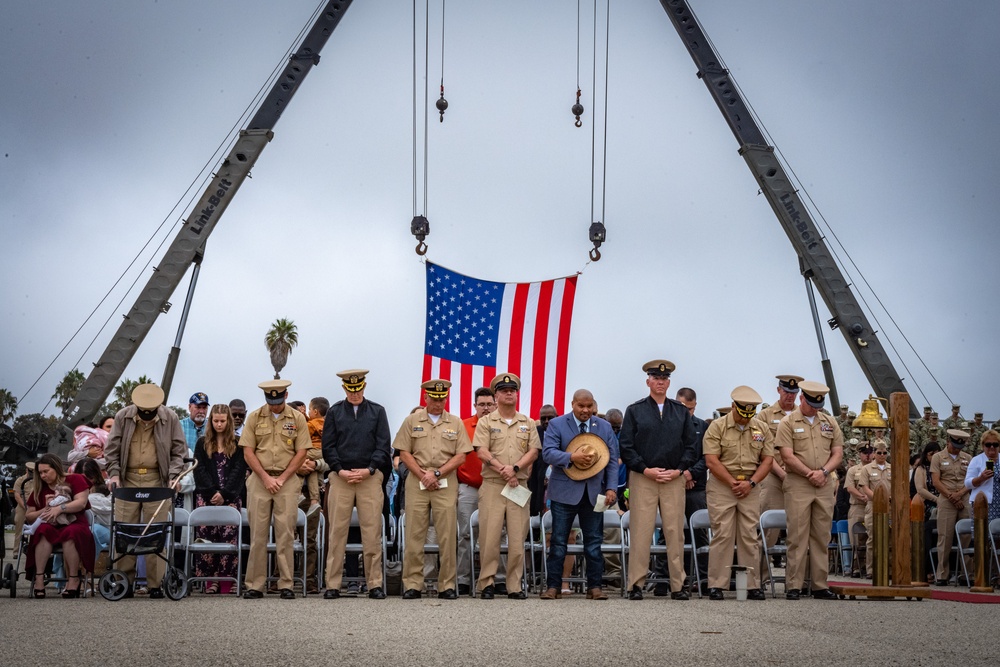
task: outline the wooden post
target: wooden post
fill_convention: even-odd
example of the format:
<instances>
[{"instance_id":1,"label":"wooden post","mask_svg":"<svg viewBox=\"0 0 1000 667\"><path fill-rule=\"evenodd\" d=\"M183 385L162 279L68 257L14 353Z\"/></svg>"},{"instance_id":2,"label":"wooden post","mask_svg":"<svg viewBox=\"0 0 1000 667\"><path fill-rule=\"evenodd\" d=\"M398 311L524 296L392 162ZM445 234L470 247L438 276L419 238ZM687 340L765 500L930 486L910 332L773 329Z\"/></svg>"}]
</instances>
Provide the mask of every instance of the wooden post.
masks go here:
<instances>
[{"instance_id":1,"label":"wooden post","mask_svg":"<svg viewBox=\"0 0 1000 667\"><path fill-rule=\"evenodd\" d=\"M889 539L890 541L889 514L890 499L888 491L884 485L879 485L875 490L872 505L872 528L873 562L872 582L873 586L889 586L889 564L890 556ZM899 582L898 578L892 581Z\"/></svg>"},{"instance_id":2,"label":"wooden post","mask_svg":"<svg viewBox=\"0 0 1000 667\"><path fill-rule=\"evenodd\" d=\"M909 480L906 472L909 466L909 395L904 392L894 392L890 397L891 456L893 471L891 488L891 524L897 528L891 532L893 544L892 573L892 584L899 586L909 586L913 579L911 569L911 532L901 528L909 522Z\"/></svg>"},{"instance_id":3,"label":"wooden post","mask_svg":"<svg viewBox=\"0 0 1000 667\"><path fill-rule=\"evenodd\" d=\"M911 500L910 505L911 561L912 586L929 586L926 580L925 525L925 507L923 498L918 495Z\"/></svg>"},{"instance_id":4,"label":"wooden post","mask_svg":"<svg viewBox=\"0 0 1000 667\"><path fill-rule=\"evenodd\" d=\"M969 592L980 593L990 593L994 591L987 583L987 552L989 548L987 540L991 539L988 524L988 514L989 506L984 493L979 493L973 505L974 554L973 558L974 570L974 581Z\"/></svg>"}]
</instances>

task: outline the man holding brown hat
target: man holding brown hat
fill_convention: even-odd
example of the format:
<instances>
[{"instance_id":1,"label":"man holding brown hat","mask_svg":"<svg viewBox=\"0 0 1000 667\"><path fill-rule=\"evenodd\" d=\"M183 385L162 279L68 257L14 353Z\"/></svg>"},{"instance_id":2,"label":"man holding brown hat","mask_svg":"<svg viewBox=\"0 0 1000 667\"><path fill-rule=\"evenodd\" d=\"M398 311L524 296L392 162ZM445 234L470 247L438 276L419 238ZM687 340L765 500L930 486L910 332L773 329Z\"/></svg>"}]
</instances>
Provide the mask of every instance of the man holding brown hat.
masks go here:
<instances>
[{"instance_id":1,"label":"man holding brown hat","mask_svg":"<svg viewBox=\"0 0 1000 667\"><path fill-rule=\"evenodd\" d=\"M606 420L593 416L597 409L591 391L580 389L574 393L570 413L552 419L546 428L542 452L544 463L553 466L548 488L552 517L551 547L547 560L547 590L539 596L544 600L561 598L561 578L567 550L568 535L577 516L583 537L588 599L606 600L607 596L602 589L603 559L601 548L603 537L603 512L594 511L598 496L603 494L605 503L610 506L616 502L618 481L618 447L614 431Z\"/></svg>"}]
</instances>

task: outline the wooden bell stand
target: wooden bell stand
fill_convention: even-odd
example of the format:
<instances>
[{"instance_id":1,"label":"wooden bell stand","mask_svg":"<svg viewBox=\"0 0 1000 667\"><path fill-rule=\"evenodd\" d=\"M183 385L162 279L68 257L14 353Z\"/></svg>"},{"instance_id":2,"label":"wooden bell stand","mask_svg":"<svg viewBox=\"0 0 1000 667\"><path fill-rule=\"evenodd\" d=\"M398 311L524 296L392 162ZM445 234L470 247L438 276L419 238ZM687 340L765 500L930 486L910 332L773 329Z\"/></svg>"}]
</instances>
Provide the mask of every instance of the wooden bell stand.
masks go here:
<instances>
[{"instance_id":1,"label":"wooden bell stand","mask_svg":"<svg viewBox=\"0 0 1000 667\"><path fill-rule=\"evenodd\" d=\"M892 525L897 528L891 531L892 548L890 565L892 582L908 582L903 584L865 586L853 584L840 585L834 584L830 586L831 591L843 598L848 597L854 599L859 596L874 599L890 599L901 598L918 600L931 597L930 588L920 582L913 582L911 567L911 535L908 529L910 521L909 482L906 472L909 460L909 395L904 392L897 392L890 395L891 456L894 464L899 465L898 474L892 475L891 512Z\"/></svg>"}]
</instances>

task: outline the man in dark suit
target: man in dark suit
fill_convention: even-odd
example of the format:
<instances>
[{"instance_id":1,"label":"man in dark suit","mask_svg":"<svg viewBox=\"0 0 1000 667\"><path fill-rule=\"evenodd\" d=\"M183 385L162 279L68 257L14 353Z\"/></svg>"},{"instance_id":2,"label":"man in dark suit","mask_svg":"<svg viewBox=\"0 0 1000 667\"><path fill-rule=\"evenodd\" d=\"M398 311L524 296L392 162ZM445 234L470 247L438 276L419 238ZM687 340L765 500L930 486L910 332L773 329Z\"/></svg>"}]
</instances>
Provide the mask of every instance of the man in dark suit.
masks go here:
<instances>
[{"instance_id":1,"label":"man in dark suit","mask_svg":"<svg viewBox=\"0 0 1000 667\"><path fill-rule=\"evenodd\" d=\"M548 487L552 517L551 547L547 561L547 588L540 599L556 599L561 597L561 579L569 535L574 519L578 516L584 544L588 599L608 599L602 588L603 562L601 547L603 535L603 512L594 511L598 496L602 494L608 507L615 503L618 483L618 451L617 440L609 423L595 416L596 408L592 392L581 388L574 393L570 413L550 420L545 433L542 456L545 463L553 467Z\"/></svg>"}]
</instances>

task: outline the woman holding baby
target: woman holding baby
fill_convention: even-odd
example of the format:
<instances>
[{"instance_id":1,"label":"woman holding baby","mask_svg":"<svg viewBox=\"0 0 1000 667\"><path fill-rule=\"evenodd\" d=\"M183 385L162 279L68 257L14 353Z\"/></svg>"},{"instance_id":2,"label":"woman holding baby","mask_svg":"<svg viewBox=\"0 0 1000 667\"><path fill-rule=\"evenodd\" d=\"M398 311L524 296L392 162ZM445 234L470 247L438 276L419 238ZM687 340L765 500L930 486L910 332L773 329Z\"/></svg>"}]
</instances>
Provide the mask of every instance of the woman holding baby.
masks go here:
<instances>
[{"instance_id":1,"label":"woman holding baby","mask_svg":"<svg viewBox=\"0 0 1000 667\"><path fill-rule=\"evenodd\" d=\"M65 474L61 460L52 454L45 454L36 463L35 490L27 497L26 523L41 519L32 533L26 555L26 571L34 576L32 597L45 598L44 570L55 544L62 545L64 565L69 579L61 596L68 598L79 597L81 588L80 573L93 571L95 554L95 544L86 516L90 484L82 474Z\"/></svg>"}]
</instances>

